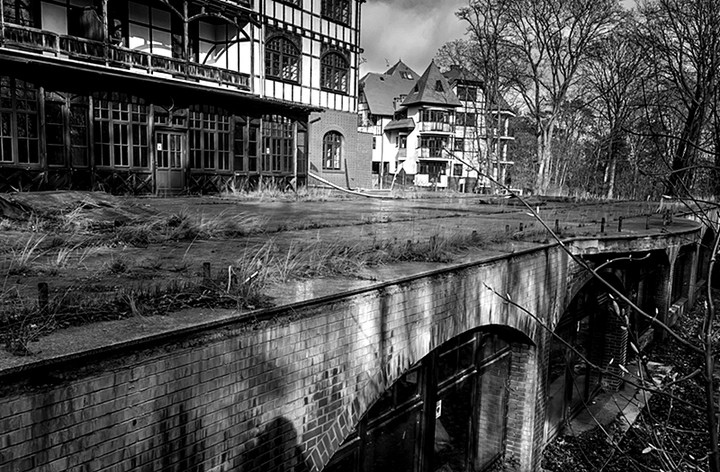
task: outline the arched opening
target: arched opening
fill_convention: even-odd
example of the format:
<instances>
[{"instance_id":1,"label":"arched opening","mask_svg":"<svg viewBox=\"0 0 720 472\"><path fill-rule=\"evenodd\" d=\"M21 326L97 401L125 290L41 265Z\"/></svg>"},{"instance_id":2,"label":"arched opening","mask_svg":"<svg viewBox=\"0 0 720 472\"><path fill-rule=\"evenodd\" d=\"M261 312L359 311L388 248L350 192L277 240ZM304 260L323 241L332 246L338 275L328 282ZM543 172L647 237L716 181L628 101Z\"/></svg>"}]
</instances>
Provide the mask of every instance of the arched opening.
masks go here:
<instances>
[{"instance_id":1,"label":"arched opening","mask_svg":"<svg viewBox=\"0 0 720 472\"><path fill-rule=\"evenodd\" d=\"M549 438L560 432L564 425L592 401L593 397L598 394L602 386L618 387L619 383L614 376L603 377L603 373L598 368L617 371L618 365L625 363L628 335L623 309L607 287L594 280L586 285L572 300L556 327L550 342L547 375L547 388L546 437ZM602 275L616 288L624 292L621 282L610 273Z\"/></svg>"},{"instance_id":2,"label":"arched opening","mask_svg":"<svg viewBox=\"0 0 720 472\"><path fill-rule=\"evenodd\" d=\"M467 332L445 343L426 356L389 387L367 412L324 469L329 472L413 471L422 472L484 471L489 469L503 457L510 395L508 387L513 345L526 342L526 338L509 329L495 328Z\"/></svg>"},{"instance_id":3,"label":"arched opening","mask_svg":"<svg viewBox=\"0 0 720 472\"><path fill-rule=\"evenodd\" d=\"M324 170L341 170L343 155L343 135L336 131L330 131L323 136L323 164L322 166Z\"/></svg>"}]
</instances>

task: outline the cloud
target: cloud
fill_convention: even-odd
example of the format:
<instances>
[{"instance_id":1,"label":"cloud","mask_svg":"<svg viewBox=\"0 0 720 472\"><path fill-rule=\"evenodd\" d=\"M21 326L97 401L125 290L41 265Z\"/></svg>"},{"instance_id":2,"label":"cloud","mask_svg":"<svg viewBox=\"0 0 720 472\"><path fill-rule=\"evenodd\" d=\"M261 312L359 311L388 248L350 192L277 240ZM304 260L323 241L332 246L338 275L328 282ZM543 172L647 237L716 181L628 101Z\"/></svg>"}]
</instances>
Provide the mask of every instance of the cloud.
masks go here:
<instances>
[{"instance_id":1,"label":"cloud","mask_svg":"<svg viewBox=\"0 0 720 472\"><path fill-rule=\"evenodd\" d=\"M462 36L465 28L453 13L466 4L466 0L439 1L435 0L370 0L363 8L361 43L366 52L362 55L367 61L362 67L363 72L380 72L387 69L387 64L393 65L400 58L417 72L422 73L441 46L446 42Z\"/></svg>"}]
</instances>

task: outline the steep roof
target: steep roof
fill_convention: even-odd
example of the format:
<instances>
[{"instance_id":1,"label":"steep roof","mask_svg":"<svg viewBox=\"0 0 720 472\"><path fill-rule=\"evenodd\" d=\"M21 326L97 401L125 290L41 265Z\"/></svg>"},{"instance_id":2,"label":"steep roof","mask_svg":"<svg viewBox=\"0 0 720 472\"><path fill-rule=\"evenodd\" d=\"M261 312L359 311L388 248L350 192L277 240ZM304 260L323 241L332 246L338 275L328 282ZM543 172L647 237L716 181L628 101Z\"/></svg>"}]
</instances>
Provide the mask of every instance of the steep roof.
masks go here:
<instances>
[{"instance_id":1,"label":"steep roof","mask_svg":"<svg viewBox=\"0 0 720 472\"><path fill-rule=\"evenodd\" d=\"M451 83L460 82L458 81L467 82L472 82L478 85L482 86L484 85L482 79L481 79L463 67L456 65L451 65L449 70L443 73L443 76Z\"/></svg>"},{"instance_id":2,"label":"steep roof","mask_svg":"<svg viewBox=\"0 0 720 472\"><path fill-rule=\"evenodd\" d=\"M394 103L396 99L408 94L420 76L409 67L401 61L399 61L384 73L367 73L360 81L360 88L365 97L371 113L377 115L392 116L395 111Z\"/></svg>"},{"instance_id":3,"label":"steep roof","mask_svg":"<svg viewBox=\"0 0 720 472\"><path fill-rule=\"evenodd\" d=\"M453 92L446 78L440 72L433 60L408 95L402 105L407 106L415 104L424 104L457 107L462 106L457 97Z\"/></svg>"},{"instance_id":4,"label":"steep roof","mask_svg":"<svg viewBox=\"0 0 720 472\"><path fill-rule=\"evenodd\" d=\"M472 85L477 85L485 91L485 85L483 80L466 69L456 65L452 65L449 70L443 73L443 76L452 84L460 82ZM499 97L499 108L497 103L491 104L491 109L499 109L503 111L515 112L503 97Z\"/></svg>"}]
</instances>

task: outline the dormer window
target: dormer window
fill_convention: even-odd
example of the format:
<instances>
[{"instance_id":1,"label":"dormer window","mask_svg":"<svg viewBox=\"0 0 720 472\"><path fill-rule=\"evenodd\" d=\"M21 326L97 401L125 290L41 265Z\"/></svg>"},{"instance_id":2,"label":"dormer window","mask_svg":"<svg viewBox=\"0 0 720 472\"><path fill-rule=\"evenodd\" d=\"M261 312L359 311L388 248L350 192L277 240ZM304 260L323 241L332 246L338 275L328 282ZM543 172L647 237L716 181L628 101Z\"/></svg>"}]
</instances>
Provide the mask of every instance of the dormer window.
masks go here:
<instances>
[{"instance_id":1,"label":"dormer window","mask_svg":"<svg viewBox=\"0 0 720 472\"><path fill-rule=\"evenodd\" d=\"M444 88L442 82L443 81L437 80L435 86L435 91L440 92L444 92Z\"/></svg>"}]
</instances>

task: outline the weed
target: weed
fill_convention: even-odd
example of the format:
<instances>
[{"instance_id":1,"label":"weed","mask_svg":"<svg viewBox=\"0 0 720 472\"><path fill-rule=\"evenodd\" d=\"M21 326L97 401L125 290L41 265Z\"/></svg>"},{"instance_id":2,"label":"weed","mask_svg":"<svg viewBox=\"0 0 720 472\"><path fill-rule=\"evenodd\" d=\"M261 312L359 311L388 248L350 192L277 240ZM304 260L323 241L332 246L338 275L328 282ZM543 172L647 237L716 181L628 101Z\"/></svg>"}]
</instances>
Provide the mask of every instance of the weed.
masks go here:
<instances>
[{"instance_id":1,"label":"weed","mask_svg":"<svg viewBox=\"0 0 720 472\"><path fill-rule=\"evenodd\" d=\"M42 256L42 252L40 249L41 244L45 241L46 237L44 235L37 238L33 237L34 236L29 237L24 246L20 249L11 249L11 258L8 270L8 274L13 275L31 273L34 269L34 263Z\"/></svg>"}]
</instances>

